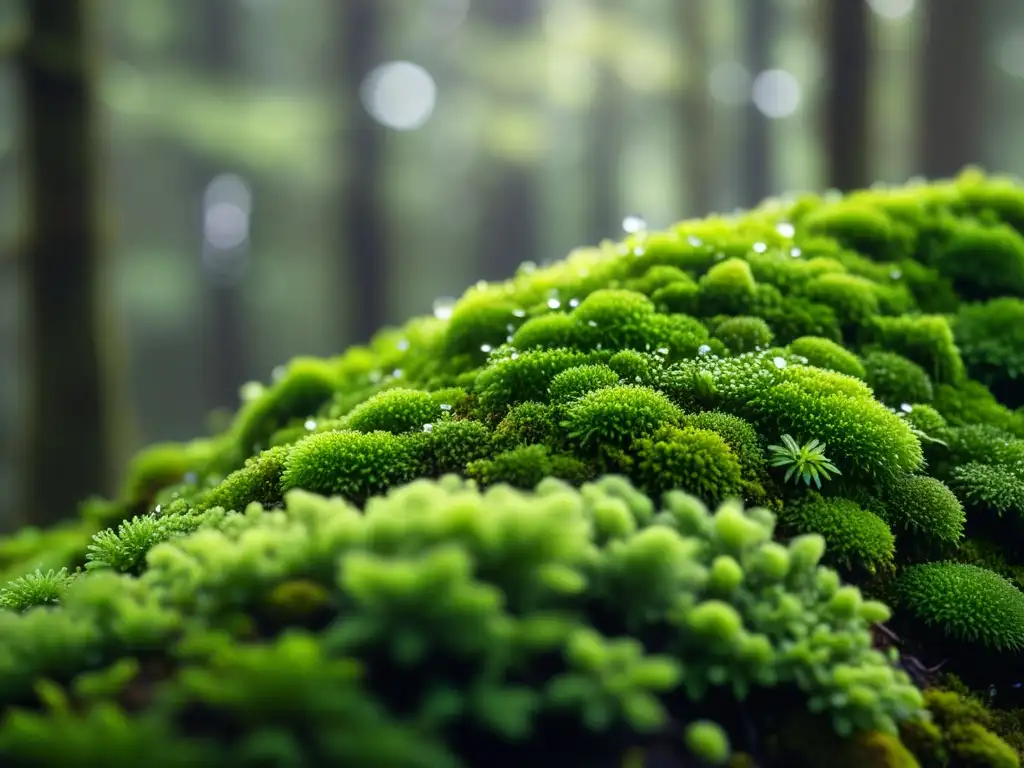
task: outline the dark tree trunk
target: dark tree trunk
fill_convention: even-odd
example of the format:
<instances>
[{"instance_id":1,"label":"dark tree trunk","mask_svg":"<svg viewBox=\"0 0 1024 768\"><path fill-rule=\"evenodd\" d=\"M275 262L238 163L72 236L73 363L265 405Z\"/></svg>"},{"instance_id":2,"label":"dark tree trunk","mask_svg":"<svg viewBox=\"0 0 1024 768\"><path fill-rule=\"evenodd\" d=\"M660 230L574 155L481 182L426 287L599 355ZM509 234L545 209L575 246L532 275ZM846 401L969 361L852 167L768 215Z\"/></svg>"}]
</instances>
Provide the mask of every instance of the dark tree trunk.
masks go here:
<instances>
[{"instance_id":1,"label":"dark tree trunk","mask_svg":"<svg viewBox=\"0 0 1024 768\"><path fill-rule=\"evenodd\" d=\"M707 0L688 0L679 5L683 39L685 44L689 77L687 89L683 97L682 114L685 121L684 131L686 138L686 173L685 183L688 191L689 215L706 215L712 211L716 198L714 163L713 104L708 84L709 55L707 41L709 32L707 18L709 5Z\"/></svg>"},{"instance_id":2,"label":"dark tree trunk","mask_svg":"<svg viewBox=\"0 0 1024 768\"><path fill-rule=\"evenodd\" d=\"M334 3L336 28L338 33L336 72L342 86L341 103L346 123L338 145L339 161L347 170L341 182L338 197L339 240L347 261L342 294L350 297L346 316L339 319L358 343L364 343L388 321L389 252L382 176L384 171L385 129L373 120L361 103L360 90L365 77L380 63L378 53L383 24L379 0L347 0Z\"/></svg>"},{"instance_id":3,"label":"dark tree trunk","mask_svg":"<svg viewBox=\"0 0 1024 768\"><path fill-rule=\"evenodd\" d=\"M239 389L247 373L245 345L245 323L238 272L246 266L236 261L246 257L245 253L216 254L217 259L204 259L204 300L202 346L202 365L204 408L205 412L238 407ZM237 69L237 0L205 0L191 12L197 23L195 42L196 61L202 75L217 82L227 83ZM225 170L204 158L196 158L193 163L195 179L193 190L197 229L203 232L205 210L204 193L211 180ZM201 234L204 255L212 252Z\"/></svg>"},{"instance_id":4,"label":"dark tree trunk","mask_svg":"<svg viewBox=\"0 0 1024 768\"><path fill-rule=\"evenodd\" d=\"M106 492L111 477L114 424L106 355L112 340L106 337L98 291L103 243L96 163L101 156L97 140L94 63L86 0L26 3L28 30L20 55L27 189L26 242L24 252L29 318L29 408L26 480L28 523L47 525L73 515L78 503L91 494Z\"/></svg>"},{"instance_id":5,"label":"dark tree trunk","mask_svg":"<svg viewBox=\"0 0 1024 768\"><path fill-rule=\"evenodd\" d=\"M771 193L774 173L769 120L755 105L751 99L747 107L747 127L742 156L744 164L741 173L743 196L742 204L755 205ZM771 60L771 47L774 31L774 15L773 0L750 0L749 11L746 17L746 46L748 67L753 78L769 68Z\"/></svg>"},{"instance_id":6,"label":"dark tree trunk","mask_svg":"<svg viewBox=\"0 0 1024 768\"><path fill-rule=\"evenodd\" d=\"M534 167L528 163L496 160L489 172L488 185L483 199L477 253L480 260L477 272L482 279L496 280L510 278L524 260L540 260L539 177ZM540 20L540 8L536 0L482 0L475 5L493 27L500 29L509 37L523 37L532 33Z\"/></svg>"},{"instance_id":7,"label":"dark tree trunk","mask_svg":"<svg viewBox=\"0 0 1024 768\"><path fill-rule=\"evenodd\" d=\"M861 0L831 0L826 7L826 54L827 86L823 117L827 170L827 184L845 192L870 185L869 140L869 6Z\"/></svg>"},{"instance_id":8,"label":"dark tree trunk","mask_svg":"<svg viewBox=\"0 0 1024 768\"><path fill-rule=\"evenodd\" d=\"M986 81L984 76L985 50L984 39L986 2L977 2L968 11L961 0L929 0L925 5L925 30L922 42L922 80L919 119L919 149L918 164L921 173L933 178L953 176L967 164L984 162L983 129Z\"/></svg>"}]
</instances>

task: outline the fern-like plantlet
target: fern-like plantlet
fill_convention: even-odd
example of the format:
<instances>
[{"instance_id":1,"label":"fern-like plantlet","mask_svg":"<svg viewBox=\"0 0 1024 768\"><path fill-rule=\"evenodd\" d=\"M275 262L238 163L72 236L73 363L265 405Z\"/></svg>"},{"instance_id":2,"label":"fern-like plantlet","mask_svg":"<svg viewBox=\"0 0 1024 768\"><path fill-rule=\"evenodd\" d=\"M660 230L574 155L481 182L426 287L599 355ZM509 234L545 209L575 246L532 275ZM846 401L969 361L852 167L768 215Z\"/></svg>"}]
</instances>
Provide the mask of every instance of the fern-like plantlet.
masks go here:
<instances>
[{"instance_id":1,"label":"fern-like plantlet","mask_svg":"<svg viewBox=\"0 0 1024 768\"><path fill-rule=\"evenodd\" d=\"M824 455L825 444L813 439L801 446L788 433L781 436L782 445L772 445L767 448L772 455L769 464L773 467L788 467L783 481L787 482L794 477L798 483L801 479L809 486L813 481L819 490L822 486L821 478L832 480L830 473L841 475L840 470Z\"/></svg>"}]
</instances>

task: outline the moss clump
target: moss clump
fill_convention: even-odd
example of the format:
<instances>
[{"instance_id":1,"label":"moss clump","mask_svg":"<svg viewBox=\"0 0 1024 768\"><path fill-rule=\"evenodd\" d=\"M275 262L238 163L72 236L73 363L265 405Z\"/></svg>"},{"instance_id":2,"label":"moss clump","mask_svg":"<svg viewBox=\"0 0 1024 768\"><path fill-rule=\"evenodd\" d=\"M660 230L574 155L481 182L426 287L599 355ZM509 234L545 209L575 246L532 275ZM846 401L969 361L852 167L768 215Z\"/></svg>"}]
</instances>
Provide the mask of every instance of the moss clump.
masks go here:
<instances>
[{"instance_id":1,"label":"moss clump","mask_svg":"<svg viewBox=\"0 0 1024 768\"><path fill-rule=\"evenodd\" d=\"M1024 578L1024 412L1020 396L1019 269L1024 259L1024 192L1015 183L970 171L949 182L857 192L837 200L808 195L575 251L567 259L467 290L446 315L416 318L332 359L301 358L243 389L243 405L223 434L179 445L157 445L136 457L119 498L84 502L79 520L48 531L25 530L0 544L0 704L14 714L0 730L0 763L88 762L194 764L512 765L592 762L609 754L741 765L821 765L820 755L784 751L786 723L811 707L831 721L832 763L913 765L895 734L921 704L890 654L872 651L867 625L893 619L903 643L980 687L1013 692L1022 675L1012 651L1024 642L1024 609L1014 583ZM1005 752L973 725L936 725L949 765L1004 765ZM896 600L895 617L817 563L823 556L867 592ZM1009 709L991 722L1013 751ZM810 490L812 464L826 471L819 494Z\"/></svg>"},{"instance_id":2,"label":"moss clump","mask_svg":"<svg viewBox=\"0 0 1024 768\"><path fill-rule=\"evenodd\" d=\"M997 574L977 566L951 562L937 562L911 566L901 572L898 589L901 601L916 619L957 640L980 644L997 651L1016 650L1024 647L1024 595L1011 583Z\"/></svg>"}]
</instances>

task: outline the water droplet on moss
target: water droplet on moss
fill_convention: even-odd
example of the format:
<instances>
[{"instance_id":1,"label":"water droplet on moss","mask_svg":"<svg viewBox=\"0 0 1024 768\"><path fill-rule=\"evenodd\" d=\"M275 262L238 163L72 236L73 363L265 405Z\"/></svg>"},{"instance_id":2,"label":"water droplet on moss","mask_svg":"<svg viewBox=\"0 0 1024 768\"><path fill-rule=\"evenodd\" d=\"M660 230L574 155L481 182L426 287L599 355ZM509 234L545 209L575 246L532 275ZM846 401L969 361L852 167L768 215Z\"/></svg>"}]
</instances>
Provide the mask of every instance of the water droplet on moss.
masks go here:
<instances>
[{"instance_id":1,"label":"water droplet on moss","mask_svg":"<svg viewBox=\"0 0 1024 768\"><path fill-rule=\"evenodd\" d=\"M282 379L285 375L286 371L285 366L277 366L272 369L271 376L272 380L276 382Z\"/></svg>"},{"instance_id":2,"label":"water droplet on moss","mask_svg":"<svg viewBox=\"0 0 1024 768\"><path fill-rule=\"evenodd\" d=\"M580 300L576 298L572 298L571 300L570 298L569 304L570 308L574 308L580 305Z\"/></svg>"},{"instance_id":3,"label":"water droplet on moss","mask_svg":"<svg viewBox=\"0 0 1024 768\"><path fill-rule=\"evenodd\" d=\"M486 353L490 353L492 351L493 347L489 344L483 344L480 348L482 352Z\"/></svg>"},{"instance_id":4,"label":"water droplet on moss","mask_svg":"<svg viewBox=\"0 0 1024 768\"><path fill-rule=\"evenodd\" d=\"M517 309L512 312L514 317L521 318L525 318L526 314L525 310L521 309Z\"/></svg>"},{"instance_id":5,"label":"water droplet on moss","mask_svg":"<svg viewBox=\"0 0 1024 768\"><path fill-rule=\"evenodd\" d=\"M403 371L402 369L398 369L396 368L392 373L392 377L395 378L401 378L403 375Z\"/></svg>"},{"instance_id":6,"label":"water droplet on moss","mask_svg":"<svg viewBox=\"0 0 1024 768\"><path fill-rule=\"evenodd\" d=\"M456 300L452 297L442 297L437 299L433 303L433 313L436 318L443 320L451 319Z\"/></svg>"},{"instance_id":7,"label":"water droplet on moss","mask_svg":"<svg viewBox=\"0 0 1024 768\"><path fill-rule=\"evenodd\" d=\"M897 269L893 269L890 273L890 278L894 280L899 280L902 276L901 270Z\"/></svg>"},{"instance_id":8,"label":"water droplet on moss","mask_svg":"<svg viewBox=\"0 0 1024 768\"><path fill-rule=\"evenodd\" d=\"M428 433L433 431L433 425L432 423L428 423L423 425L423 431Z\"/></svg>"},{"instance_id":9,"label":"water droplet on moss","mask_svg":"<svg viewBox=\"0 0 1024 768\"><path fill-rule=\"evenodd\" d=\"M795 235L795 227L790 222L781 222L776 225L776 230L782 237L791 238Z\"/></svg>"},{"instance_id":10,"label":"water droplet on moss","mask_svg":"<svg viewBox=\"0 0 1024 768\"><path fill-rule=\"evenodd\" d=\"M906 403L901 403L900 409L905 413L911 413L913 410L913 405Z\"/></svg>"},{"instance_id":11,"label":"water droplet on moss","mask_svg":"<svg viewBox=\"0 0 1024 768\"><path fill-rule=\"evenodd\" d=\"M764 253L767 249L767 245L762 242L756 242L753 246L753 250L757 253Z\"/></svg>"},{"instance_id":12,"label":"water droplet on moss","mask_svg":"<svg viewBox=\"0 0 1024 768\"><path fill-rule=\"evenodd\" d=\"M311 419L306 421L305 421L304 425L305 429L310 430L310 431L315 430L317 426L317 422Z\"/></svg>"},{"instance_id":13,"label":"water droplet on moss","mask_svg":"<svg viewBox=\"0 0 1024 768\"><path fill-rule=\"evenodd\" d=\"M687 238L687 243L693 247L699 247L704 244L701 239L694 235L689 235Z\"/></svg>"},{"instance_id":14,"label":"water droplet on moss","mask_svg":"<svg viewBox=\"0 0 1024 768\"><path fill-rule=\"evenodd\" d=\"M597 327L597 322L593 320L589 320L591 321L588 321L588 326L593 327Z\"/></svg>"},{"instance_id":15,"label":"water droplet on moss","mask_svg":"<svg viewBox=\"0 0 1024 768\"><path fill-rule=\"evenodd\" d=\"M442 403L440 406L441 410L446 411L446 412L451 411L453 406L451 404L447 403Z\"/></svg>"},{"instance_id":16,"label":"water droplet on moss","mask_svg":"<svg viewBox=\"0 0 1024 768\"><path fill-rule=\"evenodd\" d=\"M790 251L790 256L794 258L799 258L802 254L802 250L798 247L793 247Z\"/></svg>"},{"instance_id":17,"label":"water droplet on moss","mask_svg":"<svg viewBox=\"0 0 1024 768\"><path fill-rule=\"evenodd\" d=\"M707 355L711 350L710 346L706 344L703 344L699 346L697 351L699 355Z\"/></svg>"},{"instance_id":18,"label":"water droplet on moss","mask_svg":"<svg viewBox=\"0 0 1024 768\"><path fill-rule=\"evenodd\" d=\"M404 351L408 350L410 345L408 340L403 339L398 342L397 347L400 351Z\"/></svg>"},{"instance_id":19,"label":"water droplet on moss","mask_svg":"<svg viewBox=\"0 0 1024 768\"><path fill-rule=\"evenodd\" d=\"M787 367L787 363L785 359L781 356L777 356L772 360L775 367L779 369L783 369Z\"/></svg>"},{"instance_id":20,"label":"water droplet on moss","mask_svg":"<svg viewBox=\"0 0 1024 768\"><path fill-rule=\"evenodd\" d=\"M646 220L641 216L635 214L631 214L624 217L622 224L623 230L628 233L633 234L646 230L647 226Z\"/></svg>"},{"instance_id":21,"label":"water droplet on moss","mask_svg":"<svg viewBox=\"0 0 1024 768\"><path fill-rule=\"evenodd\" d=\"M556 309L560 308L561 304L559 300L555 298L547 300L547 306L551 309Z\"/></svg>"}]
</instances>

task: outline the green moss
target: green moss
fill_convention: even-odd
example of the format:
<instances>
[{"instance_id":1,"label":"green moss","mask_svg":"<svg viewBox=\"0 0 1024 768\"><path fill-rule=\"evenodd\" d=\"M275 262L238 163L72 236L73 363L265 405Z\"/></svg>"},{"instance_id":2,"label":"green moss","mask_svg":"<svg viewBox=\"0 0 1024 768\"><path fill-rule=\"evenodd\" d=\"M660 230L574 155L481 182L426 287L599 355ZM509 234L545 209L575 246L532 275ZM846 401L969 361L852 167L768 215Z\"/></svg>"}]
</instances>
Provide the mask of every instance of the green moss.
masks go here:
<instances>
[{"instance_id":1,"label":"green moss","mask_svg":"<svg viewBox=\"0 0 1024 768\"><path fill-rule=\"evenodd\" d=\"M1024 374L1024 302L1016 298L1001 298L989 302L963 305L955 317L955 337L970 376L999 392L1003 400L1017 407L1024 402L1024 398L1019 393L1018 379Z\"/></svg>"},{"instance_id":2,"label":"green moss","mask_svg":"<svg viewBox=\"0 0 1024 768\"><path fill-rule=\"evenodd\" d=\"M860 568L872 573L892 568L895 551L895 538L887 523L871 511L862 508L854 502L843 498L827 498L809 491L807 495L788 505L781 516L781 521L786 528L796 534L819 533L825 538L830 560L848 570Z\"/></svg>"},{"instance_id":3,"label":"green moss","mask_svg":"<svg viewBox=\"0 0 1024 768\"><path fill-rule=\"evenodd\" d=\"M727 319L717 325L715 329L715 336L724 343L729 350L737 354L753 351L762 347L769 347L774 339L773 331L761 317L736 316Z\"/></svg>"},{"instance_id":4,"label":"green moss","mask_svg":"<svg viewBox=\"0 0 1024 768\"><path fill-rule=\"evenodd\" d=\"M78 524L0 539L0 603L0 707L15 713L0 730L0 763L58 764L96 758L96 738L108 763L243 764L463 765L549 763L552 743L586 766L610 754L654 759L663 724L717 723L738 750L724 764L738 766L762 750L746 740L752 727L768 743L788 714L819 709L833 721L834 763L859 759L869 768L908 763L893 733L921 702L889 655L871 650L867 624L889 620L889 612L816 565L823 555L871 592L900 599L896 619L908 647L964 670L981 651L1019 646L1020 520L1024 507L1024 412L1017 382L1024 189L971 171L953 181L768 202L752 212L688 222L579 250L543 267L527 264L505 283L478 283L445 311L388 329L332 360L296 359L265 385L249 383L231 428L206 440L154 447L136 457L119 497L85 503ZM948 768L1004 759L992 732L1019 748L1007 727L980 720L942 726L935 741ZM712 514L683 489L705 499L743 498L759 507L742 511L733 501ZM822 494L808 493L812 462L822 469ZM681 761L687 742L679 731L671 750ZM108 686L103 702L82 693Z\"/></svg>"},{"instance_id":5,"label":"green moss","mask_svg":"<svg viewBox=\"0 0 1024 768\"><path fill-rule=\"evenodd\" d=\"M910 360L894 352L874 351L865 355L863 362L866 375L865 378L879 400L893 407L899 407L903 404L929 403L933 400L934 392L931 379L923 368Z\"/></svg>"},{"instance_id":6,"label":"green moss","mask_svg":"<svg viewBox=\"0 0 1024 768\"><path fill-rule=\"evenodd\" d=\"M742 469L738 458L724 438L717 433L706 429L668 426L658 430L649 437L639 439L632 448L637 458L637 477L642 487L654 497L669 489L679 489L712 503L724 500L741 492Z\"/></svg>"},{"instance_id":7,"label":"green moss","mask_svg":"<svg viewBox=\"0 0 1024 768\"><path fill-rule=\"evenodd\" d=\"M938 562L915 565L903 570L899 578L898 587L901 603L915 618L951 638L1000 651L1017 650L1024 646L1024 595L1006 579L981 567L951 562Z\"/></svg>"},{"instance_id":8,"label":"green moss","mask_svg":"<svg viewBox=\"0 0 1024 768\"><path fill-rule=\"evenodd\" d=\"M866 369L858 357L837 343L829 339L811 336L803 336L790 343L789 348L792 354L807 358L808 364L821 368L832 370L860 379L866 379Z\"/></svg>"}]
</instances>

